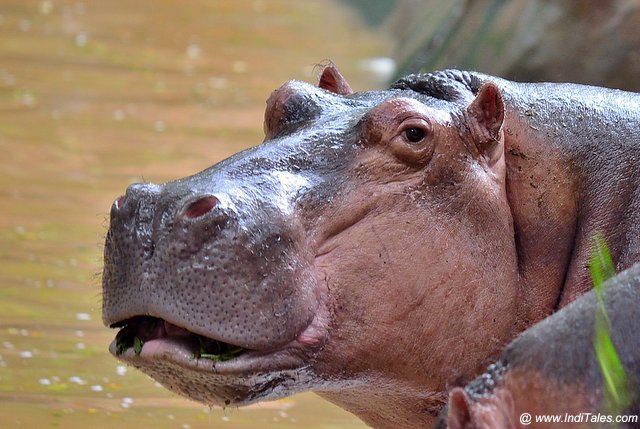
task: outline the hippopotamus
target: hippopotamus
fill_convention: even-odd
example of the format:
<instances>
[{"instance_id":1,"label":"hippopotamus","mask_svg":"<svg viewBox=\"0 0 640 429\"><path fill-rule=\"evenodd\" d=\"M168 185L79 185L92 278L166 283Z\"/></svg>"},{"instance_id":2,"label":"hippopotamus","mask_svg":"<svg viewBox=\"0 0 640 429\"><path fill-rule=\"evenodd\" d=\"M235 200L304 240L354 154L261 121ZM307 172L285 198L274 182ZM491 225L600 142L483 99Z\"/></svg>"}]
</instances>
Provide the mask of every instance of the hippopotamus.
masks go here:
<instances>
[{"instance_id":1,"label":"hippopotamus","mask_svg":"<svg viewBox=\"0 0 640 429\"><path fill-rule=\"evenodd\" d=\"M133 184L113 202L105 245L103 280L103 324L121 330L109 350L175 392L210 405L237 406L312 390L377 428L432 426L447 400L447 387L479 375L517 334L563 307L592 287L586 269L591 237L598 231L607 241L618 270L626 269L640 259L640 95L615 90L570 84L518 83L480 73L452 70L406 76L385 90L355 92L334 65L323 68L317 85L291 80L272 93L267 102L264 124L265 141L191 176L162 184Z\"/></svg>"},{"instance_id":2,"label":"hippopotamus","mask_svg":"<svg viewBox=\"0 0 640 429\"><path fill-rule=\"evenodd\" d=\"M598 302L594 289L554 314L525 331L506 347L498 361L490 366L485 373L464 387L457 387L451 390L447 412L443 413L437 427L444 429L497 429L566 427L579 428L605 427L636 428L640 426L640 324L640 264L636 264L604 285L603 299L606 310L607 330L624 370L624 376L616 391L618 400L607 399L604 372L597 358L594 343Z\"/></svg>"}]
</instances>

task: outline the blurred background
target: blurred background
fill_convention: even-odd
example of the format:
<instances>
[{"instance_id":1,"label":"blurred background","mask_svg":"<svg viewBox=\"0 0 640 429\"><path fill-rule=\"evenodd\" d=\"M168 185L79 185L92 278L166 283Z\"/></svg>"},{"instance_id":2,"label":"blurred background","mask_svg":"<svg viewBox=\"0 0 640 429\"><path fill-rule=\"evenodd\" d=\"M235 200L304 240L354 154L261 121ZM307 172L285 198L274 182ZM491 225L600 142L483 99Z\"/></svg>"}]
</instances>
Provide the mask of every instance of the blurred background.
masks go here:
<instances>
[{"instance_id":1,"label":"blurred background","mask_svg":"<svg viewBox=\"0 0 640 429\"><path fill-rule=\"evenodd\" d=\"M446 68L472 69L520 81L566 81L612 87L636 91L640 90L638 75L640 68L640 0L393 0L387 1L345 0L357 9L369 24L382 30L393 42L392 54L395 64L393 76L397 77L418 71L428 71Z\"/></svg>"},{"instance_id":2,"label":"blurred background","mask_svg":"<svg viewBox=\"0 0 640 429\"><path fill-rule=\"evenodd\" d=\"M117 423L129 428L359 428L365 426L354 417L309 393L240 410L210 409L171 394L141 374L118 363L106 350L115 333L101 326L100 281L102 243L111 203L133 181L163 182L194 173L262 140L262 117L265 100L273 89L292 78L315 82L319 64L331 60L338 65L355 90L382 88L398 75L447 67L474 69L514 79L582 82L638 90L640 0L404 0L392 1L358 0L295 1L273 0L0 0L0 424L2 428L113 428Z\"/></svg>"}]
</instances>

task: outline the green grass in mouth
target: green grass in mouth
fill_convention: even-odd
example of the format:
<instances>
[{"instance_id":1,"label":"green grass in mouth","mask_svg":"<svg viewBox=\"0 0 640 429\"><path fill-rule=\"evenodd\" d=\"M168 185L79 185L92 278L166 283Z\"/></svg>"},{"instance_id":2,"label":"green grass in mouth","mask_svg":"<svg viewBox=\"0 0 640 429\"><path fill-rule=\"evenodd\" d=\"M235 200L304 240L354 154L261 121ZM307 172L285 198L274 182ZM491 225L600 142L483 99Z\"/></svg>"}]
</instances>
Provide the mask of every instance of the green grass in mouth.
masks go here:
<instances>
[{"instance_id":1,"label":"green grass in mouth","mask_svg":"<svg viewBox=\"0 0 640 429\"><path fill-rule=\"evenodd\" d=\"M192 359L208 359L217 362L221 362L230 360L247 350L238 346L234 346L218 341L209 339L201 336L197 336L198 342L194 345L197 351L192 354ZM140 355L145 341L135 334L139 328L134 328L127 324L120 330L116 336L116 355L121 356L127 349L133 348L136 356Z\"/></svg>"},{"instance_id":2,"label":"green grass in mouth","mask_svg":"<svg viewBox=\"0 0 640 429\"><path fill-rule=\"evenodd\" d=\"M144 341L133 333L133 329L128 325L120 330L116 336L116 355L119 356L123 354L128 348L133 348L136 355L139 355L141 351L144 344Z\"/></svg>"},{"instance_id":3,"label":"green grass in mouth","mask_svg":"<svg viewBox=\"0 0 640 429\"><path fill-rule=\"evenodd\" d=\"M212 341L202 337L198 337L199 341L199 346L198 351L193 354L193 359L208 359L217 362L221 362L230 360L242 353L245 349L237 346L233 346L216 341Z\"/></svg>"}]
</instances>

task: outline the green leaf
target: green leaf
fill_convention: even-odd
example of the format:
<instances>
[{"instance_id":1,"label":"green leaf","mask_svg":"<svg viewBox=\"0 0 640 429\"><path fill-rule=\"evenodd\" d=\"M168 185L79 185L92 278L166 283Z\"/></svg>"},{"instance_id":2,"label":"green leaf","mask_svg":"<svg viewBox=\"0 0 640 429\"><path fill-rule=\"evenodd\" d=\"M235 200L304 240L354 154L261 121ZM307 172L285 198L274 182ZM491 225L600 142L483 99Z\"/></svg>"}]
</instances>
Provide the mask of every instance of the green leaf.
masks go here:
<instances>
[{"instance_id":1,"label":"green leaf","mask_svg":"<svg viewBox=\"0 0 640 429\"><path fill-rule=\"evenodd\" d=\"M600 317L596 317L596 330L594 342L595 353L605 382L606 392L608 392L610 404L618 411L625 409L630 404L627 389L626 375L621 361L609 334L609 327L608 320L605 319L606 315L599 313Z\"/></svg>"},{"instance_id":2,"label":"green leaf","mask_svg":"<svg viewBox=\"0 0 640 429\"><path fill-rule=\"evenodd\" d=\"M135 337L134 340L133 345L134 351L136 355L139 355L142 350L143 345L144 343L139 337Z\"/></svg>"},{"instance_id":3,"label":"green leaf","mask_svg":"<svg viewBox=\"0 0 640 429\"><path fill-rule=\"evenodd\" d=\"M589 265L589 269L592 281L596 290L596 294L602 298L603 286L604 282L616 274L615 269L610 252L603 238L599 233L594 238L594 248L591 255Z\"/></svg>"},{"instance_id":4,"label":"green leaf","mask_svg":"<svg viewBox=\"0 0 640 429\"><path fill-rule=\"evenodd\" d=\"M590 257L589 270L596 294L597 304L595 319L595 325L594 348L597 360L604 380L605 401L611 413L621 412L631 404L631 398L628 387L626 374L623 366L610 335L610 323L605 304L605 282L616 274L610 252L602 236L598 233L594 238L594 248Z\"/></svg>"},{"instance_id":5,"label":"green leaf","mask_svg":"<svg viewBox=\"0 0 640 429\"><path fill-rule=\"evenodd\" d=\"M193 359L198 359L202 358L211 360L215 362L220 362L229 360L247 350L241 347L237 347L229 346L221 347L219 342L211 342L201 336L199 339L199 350L193 354Z\"/></svg>"},{"instance_id":6,"label":"green leaf","mask_svg":"<svg viewBox=\"0 0 640 429\"><path fill-rule=\"evenodd\" d=\"M125 326L120 330L116 336L116 355L122 355L129 348L133 347L136 354L138 355L142 349L144 341L134 334L135 330L129 326Z\"/></svg>"},{"instance_id":7,"label":"green leaf","mask_svg":"<svg viewBox=\"0 0 640 429\"><path fill-rule=\"evenodd\" d=\"M199 357L212 360L216 362L220 362L232 359L234 357L243 352L245 350L242 348L236 348L224 353L215 354L211 353L200 353Z\"/></svg>"},{"instance_id":8,"label":"green leaf","mask_svg":"<svg viewBox=\"0 0 640 429\"><path fill-rule=\"evenodd\" d=\"M127 349L133 345L131 337L128 330L125 328L119 332L116 337L116 355L122 355Z\"/></svg>"}]
</instances>

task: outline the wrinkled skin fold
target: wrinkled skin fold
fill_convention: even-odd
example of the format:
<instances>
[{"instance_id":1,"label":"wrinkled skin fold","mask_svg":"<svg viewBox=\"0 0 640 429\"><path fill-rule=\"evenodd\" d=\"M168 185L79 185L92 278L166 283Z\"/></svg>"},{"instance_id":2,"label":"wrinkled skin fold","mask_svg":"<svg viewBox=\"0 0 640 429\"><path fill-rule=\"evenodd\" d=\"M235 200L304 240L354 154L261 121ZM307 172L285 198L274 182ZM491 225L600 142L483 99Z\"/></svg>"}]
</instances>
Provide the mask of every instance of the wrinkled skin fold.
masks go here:
<instances>
[{"instance_id":1,"label":"wrinkled skin fold","mask_svg":"<svg viewBox=\"0 0 640 429\"><path fill-rule=\"evenodd\" d=\"M105 325L127 330L110 347L111 352L174 391L210 405L241 405L312 389L375 427L424 427L433 423L452 383L473 378L520 332L590 289L586 266L591 238L596 230L604 235L620 270L637 261L640 247L638 174L640 97L631 93L569 84L521 84L471 72L449 71L409 76L383 91L355 93L333 65L321 73L319 86L293 81L272 92L265 114L265 142L192 176L162 184L133 184L113 203L106 241L103 280L103 318Z\"/></svg>"},{"instance_id":2,"label":"wrinkled skin fold","mask_svg":"<svg viewBox=\"0 0 640 429\"><path fill-rule=\"evenodd\" d=\"M638 310L640 306L640 264L636 264L605 283L602 301L608 320L606 332L614 345L624 376L617 378L616 389L616 401L609 397L602 366L597 357L595 341L597 314L601 311L595 291L590 291L566 307L525 331L507 346L496 363L491 365L485 373L464 387L453 388L449 396L448 408L442 411L437 429L476 429L549 428L553 423L536 421L536 416L558 416L563 420L556 426L578 428L637 428L640 406L640 338L637 334L640 329ZM524 413L531 415L533 420L527 425L520 423L520 416Z\"/></svg>"}]
</instances>

